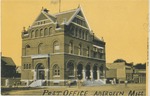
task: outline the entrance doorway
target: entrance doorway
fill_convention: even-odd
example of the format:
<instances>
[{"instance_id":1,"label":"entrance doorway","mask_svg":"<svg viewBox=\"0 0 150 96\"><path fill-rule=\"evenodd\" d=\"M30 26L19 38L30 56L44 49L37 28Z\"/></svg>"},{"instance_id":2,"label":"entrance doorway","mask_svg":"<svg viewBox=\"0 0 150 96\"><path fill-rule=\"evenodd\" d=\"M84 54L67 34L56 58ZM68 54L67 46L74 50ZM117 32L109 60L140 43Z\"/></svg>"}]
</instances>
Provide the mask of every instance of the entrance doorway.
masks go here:
<instances>
[{"instance_id":1,"label":"entrance doorway","mask_svg":"<svg viewBox=\"0 0 150 96\"><path fill-rule=\"evenodd\" d=\"M38 65L37 63L36 70L37 75L35 76L37 76L37 80L44 80L45 79L45 75L44 66L42 63L39 63Z\"/></svg>"},{"instance_id":2,"label":"entrance doorway","mask_svg":"<svg viewBox=\"0 0 150 96\"><path fill-rule=\"evenodd\" d=\"M77 75L79 80L81 80L83 77L82 71L83 69L83 65L82 64L78 64L77 69Z\"/></svg>"}]
</instances>

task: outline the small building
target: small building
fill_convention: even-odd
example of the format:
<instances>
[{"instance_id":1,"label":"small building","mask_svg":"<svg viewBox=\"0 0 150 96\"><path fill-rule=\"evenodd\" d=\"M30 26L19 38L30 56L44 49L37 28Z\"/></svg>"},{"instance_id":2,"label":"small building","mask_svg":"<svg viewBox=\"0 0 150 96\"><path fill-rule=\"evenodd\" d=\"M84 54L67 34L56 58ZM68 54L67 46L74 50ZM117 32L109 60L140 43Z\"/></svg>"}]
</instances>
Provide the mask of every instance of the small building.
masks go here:
<instances>
[{"instance_id":1,"label":"small building","mask_svg":"<svg viewBox=\"0 0 150 96\"><path fill-rule=\"evenodd\" d=\"M11 57L6 57L2 56L1 59L1 77L14 77L16 73L16 66L14 62Z\"/></svg>"},{"instance_id":2,"label":"small building","mask_svg":"<svg viewBox=\"0 0 150 96\"><path fill-rule=\"evenodd\" d=\"M132 67L125 64L125 62L121 62L119 63L107 63L106 65L107 69L106 70L106 74L107 82L111 82L109 81L112 80L115 78L119 84L120 83L121 83L127 80L129 82L131 82L133 78L133 74L132 76L133 72L133 68Z\"/></svg>"},{"instance_id":3,"label":"small building","mask_svg":"<svg viewBox=\"0 0 150 96\"><path fill-rule=\"evenodd\" d=\"M1 86L13 86L14 82L17 82L15 81L19 82L20 80L18 77L17 79L13 77L17 76L16 75L16 66L14 62L11 57L6 57L2 56L1 59Z\"/></svg>"},{"instance_id":4,"label":"small building","mask_svg":"<svg viewBox=\"0 0 150 96\"><path fill-rule=\"evenodd\" d=\"M134 83L146 83L146 69L134 69L133 78Z\"/></svg>"}]
</instances>

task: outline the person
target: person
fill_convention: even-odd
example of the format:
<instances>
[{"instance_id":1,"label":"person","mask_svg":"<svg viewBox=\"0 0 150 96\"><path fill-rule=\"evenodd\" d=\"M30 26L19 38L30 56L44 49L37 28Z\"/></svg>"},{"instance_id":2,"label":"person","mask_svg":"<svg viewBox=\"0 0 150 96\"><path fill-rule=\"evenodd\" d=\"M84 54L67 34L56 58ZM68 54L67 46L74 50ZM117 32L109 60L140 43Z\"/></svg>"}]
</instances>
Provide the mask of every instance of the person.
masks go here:
<instances>
[{"instance_id":1,"label":"person","mask_svg":"<svg viewBox=\"0 0 150 96\"><path fill-rule=\"evenodd\" d=\"M125 87L127 87L127 85L128 81L126 79L125 81Z\"/></svg>"},{"instance_id":2,"label":"person","mask_svg":"<svg viewBox=\"0 0 150 96\"><path fill-rule=\"evenodd\" d=\"M113 80L115 86L116 82L116 79L115 78Z\"/></svg>"},{"instance_id":3,"label":"person","mask_svg":"<svg viewBox=\"0 0 150 96\"><path fill-rule=\"evenodd\" d=\"M68 84L69 88L71 85L71 81L69 79Z\"/></svg>"}]
</instances>

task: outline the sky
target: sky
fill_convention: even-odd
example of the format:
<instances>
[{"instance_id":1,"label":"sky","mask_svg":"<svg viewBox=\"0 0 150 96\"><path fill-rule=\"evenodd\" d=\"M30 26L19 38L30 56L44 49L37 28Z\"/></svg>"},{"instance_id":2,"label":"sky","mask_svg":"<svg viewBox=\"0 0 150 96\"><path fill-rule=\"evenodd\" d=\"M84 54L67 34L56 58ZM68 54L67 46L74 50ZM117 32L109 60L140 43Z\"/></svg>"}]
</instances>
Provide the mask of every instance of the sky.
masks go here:
<instances>
[{"instance_id":1,"label":"sky","mask_svg":"<svg viewBox=\"0 0 150 96\"><path fill-rule=\"evenodd\" d=\"M92 29L96 36L100 38L103 37L105 42L106 42L106 61L107 63L111 63L115 60L119 58L121 58L127 61L128 62L134 62L134 64L139 63L143 63L147 62L147 53L148 25L148 0L61 0L61 11L71 10L72 9L76 9L79 5L79 3L82 7L84 14L86 17L91 29ZM2 56L12 57L17 66L21 66L21 52L22 42L21 33L24 27L28 28L28 26L32 25L32 24L39 14L42 8L43 7L48 9L50 14L54 14L59 12L59 4L54 4L50 2L53 0L1 0L1 51Z\"/></svg>"}]
</instances>

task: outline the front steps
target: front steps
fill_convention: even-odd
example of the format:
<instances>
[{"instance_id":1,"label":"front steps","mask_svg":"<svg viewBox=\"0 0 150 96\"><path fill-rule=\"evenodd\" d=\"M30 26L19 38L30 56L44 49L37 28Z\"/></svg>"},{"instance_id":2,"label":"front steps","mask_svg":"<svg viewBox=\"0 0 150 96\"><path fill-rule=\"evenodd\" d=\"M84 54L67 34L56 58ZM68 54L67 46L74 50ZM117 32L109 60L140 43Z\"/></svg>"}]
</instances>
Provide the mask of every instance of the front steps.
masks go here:
<instances>
[{"instance_id":1,"label":"front steps","mask_svg":"<svg viewBox=\"0 0 150 96\"><path fill-rule=\"evenodd\" d=\"M87 80L83 81L83 86L100 86L106 84L105 81L104 81L100 79L98 80Z\"/></svg>"},{"instance_id":2,"label":"front steps","mask_svg":"<svg viewBox=\"0 0 150 96\"><path fill-rule=\"evenodd\" d=\"M29 86L30 87L38 87L42 86L45 81L46 80L36 80L32 82Z\"/></svg>"}]
</instances>

